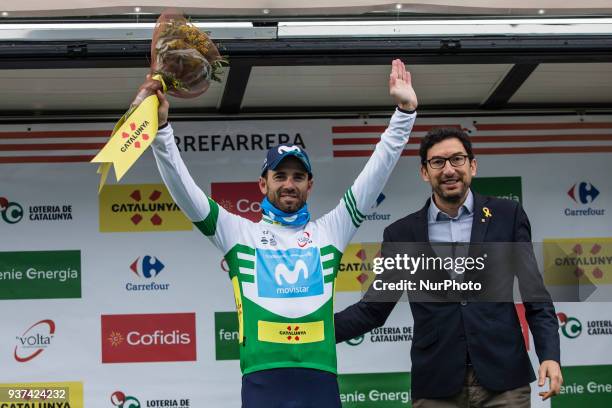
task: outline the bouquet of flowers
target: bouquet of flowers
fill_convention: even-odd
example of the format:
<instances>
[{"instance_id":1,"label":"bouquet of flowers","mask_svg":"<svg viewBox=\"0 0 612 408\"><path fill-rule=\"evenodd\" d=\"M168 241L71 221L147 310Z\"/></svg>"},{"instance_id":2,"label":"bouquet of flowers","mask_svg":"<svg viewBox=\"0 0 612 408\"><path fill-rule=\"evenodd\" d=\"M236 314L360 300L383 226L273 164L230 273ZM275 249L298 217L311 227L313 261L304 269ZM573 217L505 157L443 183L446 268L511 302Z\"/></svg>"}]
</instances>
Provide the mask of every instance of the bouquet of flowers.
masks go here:
<instances>
[{"instance_id":1,"label":"bouquet of flowers","mask_svg":"<svg viewBox=\"0 0 612 408\"><path fill-rule=\"evenodd\" d=\"M112 164L115 164L115 171L118 181L149 146L157 132L157 109L159 102L156 95L158 90L180 98L194 98L204 93L209 88L211 81L220 81L223 67L229 64L220 54L217 48L208 35L197 28L181 14L174 11L166 11L158 18L151 43L151 72L139 90L129 109L114 127L110 140L91 162L101 163L98 173L101 173L100 191L104 183Z\"/></svg>"}]
</instances>

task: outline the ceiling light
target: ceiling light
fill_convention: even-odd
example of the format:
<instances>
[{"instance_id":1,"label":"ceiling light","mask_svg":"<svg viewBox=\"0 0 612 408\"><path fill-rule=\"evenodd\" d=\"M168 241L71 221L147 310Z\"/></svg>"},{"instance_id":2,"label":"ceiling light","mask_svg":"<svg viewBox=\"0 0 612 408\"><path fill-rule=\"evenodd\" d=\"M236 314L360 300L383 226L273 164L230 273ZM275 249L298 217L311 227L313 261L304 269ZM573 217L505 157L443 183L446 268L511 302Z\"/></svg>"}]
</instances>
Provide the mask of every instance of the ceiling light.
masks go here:
<instances>
[{"instance_id":1,"label":"ceiling light","mask_svg":"<svg viewBox=\"0 0 612 408\"><path fill-rule=\"evenodd\" d=\"M267 15L268 14L270 13L270 10L266 8L267 9L264 9L263 8L262 13Z\"/></svg>"},{"instance_id":2,"label":"ceiling light","mask_svg":"<svg viewBox=\"0 0 612 408\"><path fill-rule=\"evenodd\" d=\"M8 16L8 12L4 11L1 13L2 17L6 17Z\"/></svg>"},{"instance_id":3,"label":"ceiling light","mask_svg":"<svg viewBox=\"0 0 612 408\"><path fill-rule=\"evenodd\" d=\"M398 11L399 10L402 8L402 4L399 3L395 5L395 7Z\"/></svg>"},{"instance_id":4,"label":"ceiling light","mask_svg":"<svg viewBox=\"0 0 612 408\"><path fill-rule=\"evenodd\" d=\"M141 7L134 7L134 11L137 13L140 13L141 11Z\"/></svg>"},{"instance_id":5,"label":"ceiling light","mask_svg":"<svg viewBox=\"0 0 612 408\"><path fill-rule=\"evenodd\" d=\"M545 14L545 10L543 9L539 9L538 14L541 14L539 15Z\"/></svg>"}]
</instances>

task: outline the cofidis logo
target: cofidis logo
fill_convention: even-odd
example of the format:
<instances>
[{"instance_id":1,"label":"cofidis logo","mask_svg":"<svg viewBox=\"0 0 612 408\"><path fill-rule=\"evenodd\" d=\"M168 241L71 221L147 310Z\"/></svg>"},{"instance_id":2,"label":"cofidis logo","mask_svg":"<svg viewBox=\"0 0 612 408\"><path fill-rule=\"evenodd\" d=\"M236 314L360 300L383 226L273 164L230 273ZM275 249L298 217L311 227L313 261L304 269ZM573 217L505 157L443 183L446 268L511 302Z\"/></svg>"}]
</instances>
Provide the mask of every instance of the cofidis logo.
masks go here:
<instances>
[{"instance_id":1,"label":"cofidis logo","mask_svg":"<svg viewBox=\"0 0 612 408\"><path fill-rule=\"evenodd\" d=\"M109 363L192 361L196 361L196 338L195 313L171 313L167 314L101 315L102 355L102 363Z\"/></svg>"},{"instance_id":2,"label":"cofidis logo","mask_svg":"<svg viewBox=\"0 0 612 408\"><path fill-rule=\"evenodd\" d=\"M181 211L179 207L175 204L165 186L158 184L143 184L139 185L106 185L99 196L99 219L101 232L143 232L192 230L192 223Z\"/></svg>"},{"instance_id":3,"label":"cofidis logo","mask_svg":"<svg viewBox=\"0 0 612 408\"><path fill-rule=\"evenodd\" d=\"M257 182L213 182L211 185L211 196L217 203L229 212L243 217L255 222L258 222L261 218L261 202L263 198Z\"/></svg>"}]
</instances>

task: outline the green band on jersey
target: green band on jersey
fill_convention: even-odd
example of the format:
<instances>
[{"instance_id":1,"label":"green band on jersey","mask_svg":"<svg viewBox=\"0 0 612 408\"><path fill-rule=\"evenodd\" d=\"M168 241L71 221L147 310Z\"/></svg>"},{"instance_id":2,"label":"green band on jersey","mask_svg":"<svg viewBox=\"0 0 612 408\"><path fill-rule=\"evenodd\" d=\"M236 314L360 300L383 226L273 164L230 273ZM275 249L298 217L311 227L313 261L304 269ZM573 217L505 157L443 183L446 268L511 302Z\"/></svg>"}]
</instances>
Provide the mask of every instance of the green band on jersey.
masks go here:
<instances>
[{"instance_id":1,"label":"green band on jersey","mask_svg":"<svg viewBox=\"0 0 612 408\"><path fill-rule=\"evenodd\" d=\"M351 188L350 187L347 191L347 192L349 196L350 200L353 204L357 217L360 221L361 223L365 218L365 217L359 210Z\"/></svg>"},{"instance_id":2,"label":"green band on jersey","mask_svg":"<svg viewBox=\"0 0 612 408\"><path fill-rule=\"evenodd\" d=\"M327 258L330 254L334 255L331 258L322 262L323 269L330 269L330 267L334 271L332 275L325 275L333 277L332 279L336 277L340 264L341 259L343 254L336 248L332 245L328 245L320 249L322 259L323 258ZM325 280L326 284L330 280Z\"/></svg>"},{"instance_id":3,"label":"green band on jersey","mask_svg":"<svg viewBox=\"0 0 612 408\"><path fill-rule=\"evenodd\" d=\"M219 209L218 205L215 201L210 198L208 198L210 209L208 216L202 221L194 222L197 228L206 236L211 236L215 235L217 224L218 217L219 213Z\"/></svg>"},{"instance_id":4,"label":"green band on jersey","mask_svg":"<svg viewBox=\"0 0 612 408\"><path fill-rule=\"evenodd\" d=\"M359 218L358 213L355 207L354 198L351 201L352 194L350 188L345 194L343 198L346 208L351 218L353 225L358 228L363 220Z\"/></svg>"}]
</instances>

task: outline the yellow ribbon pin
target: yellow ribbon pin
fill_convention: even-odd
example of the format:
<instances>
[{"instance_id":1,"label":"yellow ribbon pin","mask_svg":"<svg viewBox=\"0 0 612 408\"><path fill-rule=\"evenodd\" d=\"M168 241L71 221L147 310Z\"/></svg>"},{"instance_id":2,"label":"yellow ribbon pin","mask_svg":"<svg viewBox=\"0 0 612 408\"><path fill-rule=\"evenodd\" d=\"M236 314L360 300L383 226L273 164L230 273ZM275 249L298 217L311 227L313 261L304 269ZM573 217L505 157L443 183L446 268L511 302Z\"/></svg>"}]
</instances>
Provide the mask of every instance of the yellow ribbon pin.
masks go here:
<instances>
[{"instance_id":1,"label":"yellow ribbon pin","mask_svg":"<svg viewBox=\"0 0 612 408\"><path fill-rule=\"evenodd\" d=\"M492 213L488 207L483 207L483 211L484 217L488 218L491 217L492 217Z\"/></svg>"},{"instance_id":2,"label":"yellow ribbon pin","mask_svg":"<svg viewBox=\"0 0 612 408\"><path fill-rule=\"evenodd\" d=\"M142 154L150 145L157 134L158 126L157 110L159 105L157 95L150 95L141 104L128 110L116 124L109 140L103 148L90 162L95 163L100 163L97 173L101 175L98 193L100 192L106 180L111 167L114 163L115 172L117 181L121 179ZM156 75L151 78L162 82L164 92L167 88L160 75Z\"/></svg>"}]
</instances>

